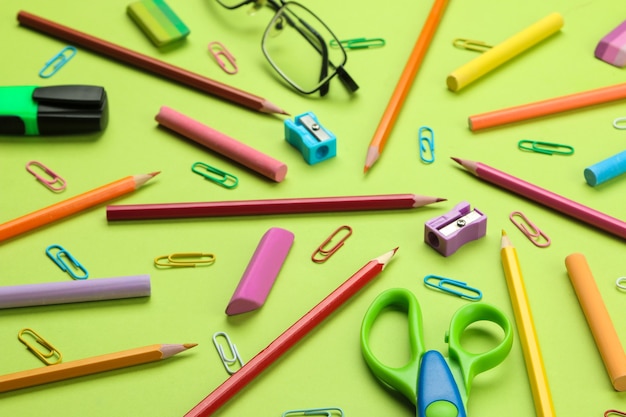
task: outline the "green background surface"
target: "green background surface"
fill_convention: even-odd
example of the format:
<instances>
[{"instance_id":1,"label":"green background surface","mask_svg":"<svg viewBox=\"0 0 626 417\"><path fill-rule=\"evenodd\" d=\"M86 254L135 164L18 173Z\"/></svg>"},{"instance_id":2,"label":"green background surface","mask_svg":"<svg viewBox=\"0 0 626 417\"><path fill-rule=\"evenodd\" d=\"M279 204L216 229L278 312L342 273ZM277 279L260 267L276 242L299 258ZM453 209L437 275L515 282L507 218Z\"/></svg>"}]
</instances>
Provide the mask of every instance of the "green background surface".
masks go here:
<instances>
[{"instance_id":1,"label":"green background surface","mask_svg":"<svg viewBox=\"0 0 626 417\"><path fill-rule=\"evenodd\" d=\"M261 33L271 16L269 9L250 17L244 10L226 11L210 0L167 2L192 31L185 43L168 51L158 51L124 12L128 1L81 2L73 0L3 0L0 5L1 79L3 85L95 84L104 86L110 99L110 124L102 134L65 137L0 137L0 218L3 222L128 175L159 171L163 172L139 191L114 201L119 204L227 200L391 193L414 193L447 198L447 202L412 211L180 220L107 224L104 205L0 244L0 284L11 285L69 280L43 253L48 244L61 244L89 270L90 279L150 273L153 291L151 298L5 310L0 313L0 374L43 366L16 338L18 330L29 326L55 344L66 361L158 343L200 343L196 348L163 362L8 393L0 394L1 416L175 416L184 414L228 377L210 340L215 332L226 331L247 361L373 257L399 246L398 254L380 276L217 412L215 416L277 416L289 409L341 406L347 416L410 416L416 412L408 400L388 393L373 377L361 357L358 338L362 315L376 295L388 288L405 286L417 294L423 309L426 347L446 351L444 336L451 316L465 301L424 287L424 275L435 274L463 281L483 291L484 299L514 317L499 256L501 230L506 230L517 247L556 411L561 416L600 416L609 408L626 409L626 394L614 391L567 275L563 259L576 251L586 256L619 335L624 340L623 310L626 294L616 289L615 280L625 274L623 241L482 182L461 170L449 157L476 159L618 218L626 218L625 176L593 189L584 182L583 168L625 149L626 133L612 127L613 119L626 115L622 102L477 133L467 130L468 115L623 82L625 71L593 58L597 42L626 18L626 3L615 0L451 1L381 159L367 175L363 174L364 153L432 3L412 1L376 2L322 0L303 2L322 17L340 38L383 37L387 43L383 48L349 51L347 69L362 88L352 97L335 80L326 98L300 96L277 79L260 50ZM284 139L282 118L253 112L92 54L83 49L53 77L43 80L37 74L45 62L67 44L17 25L18 10L28 11L262 96L295 115L311 110L338 139L338 157L310 167ZM565 27L554 36L456 94L446 90L445 77L476 54L452 47L453 38L471 38L497 44L554 11L564 14ZM289 164L286 181L274 183L157 127L154 117L164 104ZM262 235L273 226L293 231L296 240L264 307L254 312L230 318L223 312ZM517 331L513 349L504 364L475 378L469 401L470 416L533 416L534 407ZM488 215L488 234L445 259L423 242L424 222L450 210L462 200ZM389 315L375 329L377 353L397 365L409 354L401 315ZM161 270L153 266L155 256L188 251L214 252L218 261L207 268ZM311 252L341 224L355 230L342 249L324 265L310 262ZM536 248L509 222L509 212L521 210L553 240L549 249ZM30 159L44 163L67 180L68 188L58 195L47 190L23 169ZM232 191L203 180L189 169L196 160L211 164L239 176L239 186ZM572 156L549 156L517 150L520 139L565 143L576 148ZM236 57L240 73L230 76L218 67L205 47L209 41L221 40ZM425 124L435 131L436 161L428 166L419 159L417 129Z\"/></svg>"}]
</instances>

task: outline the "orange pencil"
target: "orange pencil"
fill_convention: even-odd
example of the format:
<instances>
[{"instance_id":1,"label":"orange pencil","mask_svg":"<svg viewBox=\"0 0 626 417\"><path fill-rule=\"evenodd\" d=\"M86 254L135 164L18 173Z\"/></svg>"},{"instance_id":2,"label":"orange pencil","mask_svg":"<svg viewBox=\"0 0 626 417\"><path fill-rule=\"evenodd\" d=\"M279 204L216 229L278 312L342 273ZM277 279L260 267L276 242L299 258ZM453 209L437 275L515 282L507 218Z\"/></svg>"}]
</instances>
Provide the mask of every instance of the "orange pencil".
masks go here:
<instances>
[{"instance_id":1,"label":"orange pencil","mask_svg":"<svg viewBox=\"0 0 626 417\"><path fill-rule=\"evenodd\" d=\"M567 111L610 102L626 98L626 82L612 86L595 89L531 103L507 108L471 116L468 118L469 130L475 131L554 114Z\"/></svg>"},{"instance_id":2,"label":"orange pencil","mask_svg":"<svg viewBox=\"0 0 626 417\"><path fill-rule=\"evenodd\" d=\"M430 12L397 84L375 133L370 143L367 154L364 169L364 173L370 169L380 156L391 132L393 126L422 62L447 5L448 0L435 0Z\"/></svg>"},{"instance_id":3,"label":"orange pencil","mask_svg":"<svg viewBox=\"0 0 626 417\"><path fill-rule=\"evenodd\" d=\"M134 191L159 173L154 171L154 173L129 176L92 190L44 208L7 222L0 225L0 242L61 219L123 195Z\"/></svg>"},{"instance_id":4,"label":"orange pencil","mask_svg":"<svg viewBox=\"0 0 626 417\"><path fill-rule=\"evenodd\" d=\"M565 257L565 262L567 271L599 351L615 391L626 391L626 356L618 335L610 317L590 268L584 255L576 252Z\"/></svg>"},{"instance_id":5,"label":"orange pencil","mask_svg":"<svg viewBox=\"0 0 626 417\"><path fill-rule=\"evenodd\" d=\"M194 347L195 344L158 344L77 360L18 372L11 374L0 376L0 393L69 379L122 368L163 360Z\"/></svg>"}]
</instances>

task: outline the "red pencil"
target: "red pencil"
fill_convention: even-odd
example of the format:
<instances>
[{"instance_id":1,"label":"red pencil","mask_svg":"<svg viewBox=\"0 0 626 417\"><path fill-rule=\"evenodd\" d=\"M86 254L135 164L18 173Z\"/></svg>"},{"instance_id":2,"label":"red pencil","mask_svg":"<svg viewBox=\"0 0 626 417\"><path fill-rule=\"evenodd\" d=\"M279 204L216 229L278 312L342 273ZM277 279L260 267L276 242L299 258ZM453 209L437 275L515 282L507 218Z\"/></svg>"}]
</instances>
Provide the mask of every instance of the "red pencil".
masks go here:
<instances>
[{"instance_id":1,"label":"red pencil","mask_svg":"<svg viewBox=\"0 0 626 417\"><path fill-rule=\"evenodd\" d=\"M107 217L108 221L202 217L241 216L325 212L359 211L374 210L411 209L442 201L446 199L410 194L390 194L384 195L302 198L206 202L174 203L130 205L113 205L107 206Z\"/></svg>"},{"instance_id":2,"label":"red pencil","mask_svg":"<svg viewBox=\"0 0 626 417\"><path fill-rule=\"evenodd\" d=\"M342 305L382 271L387 263L393 256L398 248L394 249L370 261L329 295L296 322L241 368L230 377L186 414L185 417L191 417L210 416L235 395L264 370L280 357L333 312Z\"/></svg>"}]
</instances>

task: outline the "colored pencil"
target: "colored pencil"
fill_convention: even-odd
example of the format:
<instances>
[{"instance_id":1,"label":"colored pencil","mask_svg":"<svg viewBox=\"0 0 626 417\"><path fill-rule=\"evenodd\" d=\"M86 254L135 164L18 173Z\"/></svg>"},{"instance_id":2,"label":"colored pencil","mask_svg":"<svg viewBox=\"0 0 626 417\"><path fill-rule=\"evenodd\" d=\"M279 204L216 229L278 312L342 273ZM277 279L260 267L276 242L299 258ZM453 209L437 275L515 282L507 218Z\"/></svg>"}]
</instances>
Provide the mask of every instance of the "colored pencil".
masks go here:
<instances>
[{"instance_id":1,"label":"colored pencil","mask_svg":"<svg viewBox=\"0 0 626 417\"><path fill-rule=\"evenodd\" d=\"M400 112L402 106L419 69L446 8L448 0L435 0L430 12L408 60L385 110L368 148L364 169L365 174L371 168L381 155L394 124Z\"/></svg>"},{"instance_id":2,"label":"colored pencil","mask_svg":"<svg viewBox=\"0 0 626 417\"><path fill-rule=\"evenodd\" d=\"M81 280L71 280L9 286L0 286L0 309L35 306L107 300L150 296L151 292L150 275L141 275Z\"/></svg>"},{"instance_id":3,"label":"colored pencil","mask_svg":"<svg viewBox=\"0 0 626 417\"><path fill-rule=\"evenodd\" d=\"M285 214L380 210L405 209L411 209L446 200L445 199L411 194L388 194L384 195L297 198L277 199L204 202L122 205L107 205L107 219L111 221L202 217L246 216Z\"/></svg>"},{"instance_id":4,"label":"colored pencil","mask_svg":"<svg viewBox=\"0 0 626 417\"><path fill-rule=\"evenodd\" d=\"M134 191L158 174L158 171L153 173L129 176L100 187L62 201L7 222L0 225L0 242L77 213L94 206L124 195Z\"/></svg>"},{"instance_id":5,"label":"colored pencil","mask_svg":"<svg viewBox=\"0 0 626 417\"><path fill-rule=\"evenodd\" d=\"M263 98L192 72L110 42L21 10L16 17L21 25L89 50L103 56L154 74L186 86L260 112L270 113L287 114L286 112L267 100Z\"/></svg>"},{"instance_id":6,"label":"colored pencil","mask_svg":"<svg viewBox=\"0 0 626 417\"><path fill-rule=\"evenodd\" d=\"M534 323L516 250L506 233L502 230L501 247L500 254L515 318L532 393L537 417L555 417L555 412L544 364Z\"/></svg>"},{"instance_id":7,"label":"colored pencil","mask_svg":"<svg viewBox=\"0 0 626 417\"><path fill-rule=\"evenodd\" d=\"M482 163L456 158L451 158L479 178L547 207L611 234L626 239L626 222L615 218L535 185Z\"/></svg>"},{"instance_id":8,"label":"colored pencil","mask_svg":"<svg viewBox=\"0 0 626 417\"><path fill-rule=\"evenodd\" d=\"M210 416L246 386L250 382L278 359L332 313L340 307L380 273L396 252L397 248L370 261L297 321L218 387L184 416L189 417Z\"/></svg>"},{"instance_id":9,"label":"colored pencil","mask_svg":"<svg viewBox=\"0 0 626 417\"><path fill-rule=\"evenodd\" d=\"M626 391L626 357L623 347L597 285L595 279L584 255L577 253L567 255L565 262L569 277L582 309L614 389L618 391Z\"/></svg>"},{"instance_id":10,"label":"colored pencil","mask_svg":"<svg viewBox=\"0 0 626 417\"><path fill-rule=\"evenodd\" d=\"M196 344L157 344L153 345L77 360L0 376L0 393L69 379L98 373L157 361L165 359L196 346Z\"/></svg>"},{"instance_id":11,"label":"colored pencil","mask_svg":"<svg viewBox=\"0 0 626 417\"><path fill-rule=\"evenodd\" d=\"M521 105L470 116L468 121L470 131L476 131L541 117L577 109L624 99L626 98L626 83L615 85L586 91L558 97Z\"/></svg>"},{"instance_id":12,"label":"colored pencil","mask_svg":"<svg viewBox=\"0 0 626 417\"><path fill-rule=\"evenodd\" d=\"M454 71L448 76L446 81L449 90L456 92L475 81L484 75L527 50L560 30L563 25L563 17L558 13L552 13L497 45L483 53Z\"/></svg>"}]
</instances>

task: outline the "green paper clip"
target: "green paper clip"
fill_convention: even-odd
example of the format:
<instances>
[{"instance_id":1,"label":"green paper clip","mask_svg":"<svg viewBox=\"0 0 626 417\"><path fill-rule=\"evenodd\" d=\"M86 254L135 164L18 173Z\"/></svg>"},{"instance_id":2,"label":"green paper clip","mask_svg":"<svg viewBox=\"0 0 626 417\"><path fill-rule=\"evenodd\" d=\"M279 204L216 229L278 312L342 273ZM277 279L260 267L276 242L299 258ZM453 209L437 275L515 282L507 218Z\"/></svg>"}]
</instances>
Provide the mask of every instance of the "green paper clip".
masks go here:
<instances>
[{"instance_id":1,"label":"green paper clip","mask_svg":"<svg viewBox=\"0 0 626 417\"><path fill-rule=\"evenodd\" d=\"M570 155L574 153L574 148L568 145L547 142L527 140L519 140L518 145L519 149L527 151L531 151L544 154L551 155L555 154L566 155ZM525 146L529 144L531 146Z\"/></svg>"},{"instance_id":2,"label":"green paper clip","mask_svg":"<svg viewBox=\"0 0 626 417\"><path fill-rule=\"evenodd\" d=\"M479 301L482 297L482 292L475 288L470 287L466 283L443 277L435 275L428 275L423 279L426 285L450 294L473 301ZM450 287L463 289L465 291L458 291ZM436 283L428 282L432 280L436 280Z\"/></svg>"},{"instance_id":3,"label":"green paper clip","mask_svg":"<svg viewBox=\"0 0 626 417\"><path fill-rule=\"evenodd\" d=\"M193 164L191 169L193 172L202 176L206 179L224 187L230 189L235 188L238 184L238 179L235 175L230 174L204 163L200 162L197 162Z\"/></svg>"},{"instance_id":4,"label":"green paper clip","mask_svg":"<svg viewBox=\"0 0 626 417\"><path fill-rule=\"evenodd\" d=\"M294 416L321 416L330 417L335 416L343 417L344 413L342 409L337 407L331 407L327 408L315 408L295 410L290 410L283 413L281 417Z\"/></svg>"},{"instance_id":5,"label":"green paper clip","mask_svg":"<svg viewBox=\"0 0 626 417\"><path fill-rule=\"evenodd\" d=\"M381 38L369 38L360 37L362 38L357 38L342 40L338 41L332 38L329 43L331 47L339 47L339 43L346 49L365 49L375 47L381 47L385 45L385 40Z\"/></svg>"}]
</instances>

